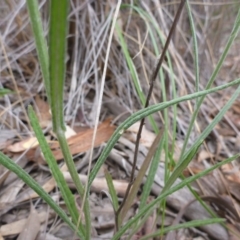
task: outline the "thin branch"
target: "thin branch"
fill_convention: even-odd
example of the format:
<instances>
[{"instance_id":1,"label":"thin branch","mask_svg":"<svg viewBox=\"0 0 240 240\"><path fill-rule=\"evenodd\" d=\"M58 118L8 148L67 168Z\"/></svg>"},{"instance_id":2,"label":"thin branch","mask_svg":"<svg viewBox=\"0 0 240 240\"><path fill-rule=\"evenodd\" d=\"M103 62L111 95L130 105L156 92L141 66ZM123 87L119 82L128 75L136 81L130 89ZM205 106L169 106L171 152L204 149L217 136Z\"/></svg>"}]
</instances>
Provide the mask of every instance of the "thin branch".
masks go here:
<instances>
[{"instance_id":1,"label":"thin branch","mask_svg":"<svg viewBox=\"0 0 240 240\"><path fill-rule=\"evenodd\" d=\"M184 6L186 0L181 0L181 2L178 8L178 10L172 25L165 44L162 53L155 69L151 77L150 82L150 86L146 100L146 102L144 108L146 108L149 106L149 102L151 97L155 81L156 81L157 75L160 69L165 58L166 54L168 48L174 31L178 22L179 18ZM141 135L145 120L145 118L143 118L140 123L140 124L137 136L135 148L133 163L130 180L125 196L117 212L118 216L123 207L125 203L131 187L133 183L134 179L136 165L139 148L140 138L141 140Z\"/></svg>"}]
</instances>

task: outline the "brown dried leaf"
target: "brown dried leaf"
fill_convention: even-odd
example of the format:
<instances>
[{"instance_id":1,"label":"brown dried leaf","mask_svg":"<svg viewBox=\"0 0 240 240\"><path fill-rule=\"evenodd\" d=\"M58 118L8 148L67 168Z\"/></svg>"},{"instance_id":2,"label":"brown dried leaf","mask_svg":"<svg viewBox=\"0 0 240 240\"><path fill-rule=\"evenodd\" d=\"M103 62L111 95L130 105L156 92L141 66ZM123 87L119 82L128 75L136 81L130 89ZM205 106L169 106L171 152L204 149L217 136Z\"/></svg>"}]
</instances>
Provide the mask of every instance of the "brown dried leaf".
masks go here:
<instances>
[{"instance_id":1,"label":"brown dried leaf","mask_svg":"<svg viewBox=\"0 0 240 240\"><path fill-rule=\"evenodd\" d=\"M40 230L40 222L39 217L37 211L33 208L35 207L31 206L31 211L25 225L22 230L17 239L18 240L31 240L36 239L37 235Z\"/></svg>"},{"instance_id":2,"label":"brown dried leaf","mask_svg":"<svg viewBox=\"0 0 240 240\"><path fill-rule=\"evenodd\" d=\"M16 181L9 185L7 189L4 190L0 198L0 205L4 204L9 203L15 202L17 196L19 192L22 188L25 183L24 182L19 180L18 178Z\"/></svg>"},{"instance_id":3,"label":"brown dried leaf","mask_svg":"<svg viewBox=\"0 0 240 240\"><path fill-rule=\"evenodd\" d=\"M199 152L201 153L198 154L198 162L200 162L207 159L212 158L214 155L209 152L210 151L203 150Z\"/></svg>"},{"instance_id":4,"label":"brown dried leaf","mask_svg":"<svg viewBox=\"0 0 240 240\"><path fill-rule=\"evenodd\" d=\"M80 132L76 134L69 126L66 133L66 137L70 137L67 140L72 155L88 151L91 147L92 140L93 134L93 129L88 129ZM40 160L35 156L36 152L35 149L39 144L36 137L30 137L24 140L9 146L7 149L8 151L16 153L18 152L22 152L28 149L29 150L27 154L29 160L38 161ZM111 119L108 119L102 123L98 126L96 138L94 145L96 147L109 140L116 127L110 124ZM62 153L59 147L59 142L51 142L48 138L46 142L51 143L51 148L56 159L59 160L63 158ZM42 160L41 163L45 163Z\"/></svg>"},{"instance_id":5,"label":"brown dried leaf","mask_svg":"<svg viewBox=\"0 0 240 240\"><path fill-rule=\"evenodd\" d=\"M235 113L240 114L240 101L236 100L238 101L234 101L236 102L232 105L231 110L233 110Z\"/></svg>"},{"instance_id":6,"label":"brown dried leaf","mask_svg":"<svg viewBox=\"0 0 240 240\"><path fill-rule=\"evenodd\" d=\"M24 150L36 148L39 144L37 138L35 137L30 137L26 139L25 139L22 141L21 141L9 146L7 149L8 151L16 153L26 151Z\"/></svg>"},{"instance_id":7,"label":"brown dried leaf","mask_svg":"<svg viewBox=\"0 0 240 240\"><path fill-rule=\"evenodd\" d=\"M231 194L239 201L240 201L240 184L236 182L228 181L228 186Z\"/></svg>"},{"instance_id":8,"label":"brown dried leaf","mask_svg":"<svg viewBox=\"0 0 240 240\"><path fill-rule=\"evenodd\" d=\"M224 137L234 136L236 135L235 131L229 128L224 128L219 124L217 124L216 127L215 127L219 134L223 136Z\"/></svg>"},{"instance_id":9,"label":"brown dried leaf","mask_svg":"<svg viewBox=\"0 0 240 240\"><path fill-rule=\"evenodd\" d=\"M155 228L155 220L153 216L149 216L143 227L144 227L144 231L145 235L152 234L150 233L154 232Z\"/></svg>"},{"instance_id":10,"label":"brown dried leaf","mask_svg":"<svg viewBox=\"0 0 240 240\"><path fill-rule=\"evenodd\" d=\"M93 129L88 129L86 130L78 133L74 136L70 137L67 141L69 145L70 151L72 155L88 151L91 147L93 134ZM109 140L115 129L115 126L111 125L110 122L110 118L102 123L98 126L97 133L94 145L94 147L96 147ZM54 157L58 160L62 159L63 157L62 153L60 149L58 149L53 151ZM51 145L52 150L53 149L59 148L59 143L57 142Z\"/></svg>"},{"instance_id":11,"label":"brown dried leaf","mask_svg":"<svg viewBox=\"0 0 240 240\"><path fill-rule=\"evenodd\" d=\"M0 150L2 150L6 148L10 142L9 140L14 138L16 135L16 131L7 129L6 130L2 129L1 128L0 141ZM1 117L1 113L0 115Z\"/></svg>"},{"instance_id":12,"label":"brown dried leaf","mask_svg":"<svg viewBox=\"0 0 240 240\"><path fill-rule=\"evenodd\" d=\"M230 181L237 183L240 183L240 172L236 167L235 170L231 163L228 164L226 164L221 167L222 171L227 179Z\"/></svg>"},{"instance_id":13,"label":"brown dried leaf","mask_svg":"<svg viewBox=\"0 0 240 240\"><path fill-rule=\"evenodd\" d=\"M147 130L145 126L144 125L142 131L141 136L140 143L145 146L147 147L151 147L152 144L156 136L156 135L148 130ZM131 142L136 142L136 138L139 128L140 122L138 122L134 124L129 128L128 127L127 132L132 133L134 133L129 135L129 140L133 141Z\"/></svg>"},{"instance_id":14,"label":"brown dried leaf","mask_svg":"<svg viewBox=\"0 0 240 240\"><path fill-rule=\"evenodd\" d=\"M67 125L66 127L65 136L67 139L71 137L76 135L76 133L71 127Z\"/></svg>"},{"instance_id":15,"label":"brown dried leaf","mask_svg":"<svg viewBox=\"0 0 240 240\"><path fill-rule=\"evenodd\" d=\"M34 192L31 188L30 191L26 191L24 195L20 197L22 198L18 200L20 201L18 202L21 202L26 201L30 199L37 198L38 196L38 195L35 191ZM54 179L52 178L50 179L41 187L48 193L54 189L56 185L56 183Z\"/></svg>"},{"instance_id":16,"label":"brown dried leaf","mask_svg":"<svg viewBox=\"0 0 240 240\"><path fill-rule=\"evenodd\" d=\"M0 235L5 236L7 236L21 233L26 225L27 219L22 219L8 224L2 225L0 228ZM46 212L42 212L38 214L38 219L39 219L41 223L45 221L48 217Z\"/></svg>"},{"instance_id":17,"label":"brown dried leaf","mask_svg":"<svg viewBox=\"0 0 240 240\"><path fill-rule=\"evenodd\" d=\"M42 99L41 99L39 95L37 95L35 99L37 116L39 120L40 126L43 128L47 127L50 123L51 125L51 119L50 108L47 102Z\"/></svg>"},{"instance_id":18,"label":"brown dried leaf","mask_svg":"<svg viewBox=\"0 0 240 240\"><path fill-rule=\"evenodd\" d=\"M230 231L229 232L229 240L239 240L240 234L240 230L239 232L240 226L239 228L239 223L235 223L237 224L235 225L231 223L226 223L227 226Z\"/></svg>"},{"instance_id":19,"label":"brown dried leaf","mask_svg":"<svg viewBox=\"0 0 240 240\"><path fill-rule=\"evenodd\" d=\"M226 116L231 120L229 121L232 121L234 125L238 127L239 129L240 125L240 117L238 113L237 114L232 112L227 112Z\"/></svg>"},{"instance_id":20,"label":"brown dried leaf","mask_svg":"<svg viewBox=\"0 0 240 240\"><path fill-rule=\"evenodd\" d=\"M105 178L95 178L91 186L91 191L99 193L103 191L108 191L108 186ZM113 184L116 191L117 195L122 196L124 196L128 185L128 182L119 180L113 180ZM70 186L72 186L74 185L71 177L69 172L63 172L64 177L67 182ZM79 178L84 186L87 182L87 176L85 175L79 174Z\"/></svg>"}]
</instances>

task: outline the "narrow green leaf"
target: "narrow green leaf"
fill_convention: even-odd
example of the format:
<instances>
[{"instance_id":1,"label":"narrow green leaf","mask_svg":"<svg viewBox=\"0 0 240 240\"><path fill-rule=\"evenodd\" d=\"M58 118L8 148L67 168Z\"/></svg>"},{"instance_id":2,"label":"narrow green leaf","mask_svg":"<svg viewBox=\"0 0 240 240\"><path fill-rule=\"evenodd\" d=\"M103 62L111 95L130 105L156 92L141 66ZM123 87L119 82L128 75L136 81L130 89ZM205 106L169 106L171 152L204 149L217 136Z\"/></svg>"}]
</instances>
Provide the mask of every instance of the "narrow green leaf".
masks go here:
<instances>
[{"instance_id":1,"label":"narrow green leaf","mask_svg":"<svg viewBox=\"0 0 240 240\"><path fill-rule=\"evenodd\" d=\"M84 192L84 189L80 182L78 174L73 162L64 133L65 129L63 110L63 97L64 91L65 69L65 62L68 27L68 21L67 21L69 1L67 0L50 0L50 19L49 42L49 52L47 51L47 47L42 28L40 15L38 8L37 0L27 0L28 7L35 38L38 53L46 88L49 101L50 102L53 120L53 130L56 134L58 139L67 165L77 189L80 194ZM84 207L86 226L86 236L87 240L90 232L91 224L89 211L87 211L87 207ZM88 203L84 205L88 207Z\"/></svg>"},{"instance_id":2,"label":"narrow green leaf","mask_svg":"<svg viewBox=\"0 0 240 240\"><path fill-rule=\"evenodd\" d=\"M237 79L233 81L211 89L205 90L174 99L166 102L157 104L141 110L133 114L118 127L110 139L107 145L104 149L100 156L91 173L89 178L89 182L88 185L90 186L92 183L102 165L107 158L111 150L120 137L122 132L127 129L132 125L143 118L153 113L164 109L178 103L196 98L215 92L240 83L240 79ZM202 137L200 141L202 141Z\"/></svg>"},{"instance_id":3,"label":"narrow green leaf","mask_svg":"<svg viewBox=\"0 0 240 240\"><path fill-rule=\"evenodd\" d=\"M63 111L63 96L64 92L65 72L65 61L67 40L68 28L68 23L67 19L69 7L69 0L51 0L50 13L50 19L49 42L49 72L50 80L51 104L51 108L53 120L53 129L55 133L58 130L65 130L64 118Z\"/></svg>"},{"instance_id":4,"label":"narrow green leaf","mask_svg":"<svg viewBox=\"0 0 240 240\"><path fill-rule=\"evenodd\" d=\"M57 0L51 0L50 15L49 47L49 67L50 81L51 103L53 130L56 134L66 163L71 176L78 192L83 199L84 192L84 188L80 180L70 152L66 138L64 133L65 129L64 117L63 112L63 99L64 89L65 73L66 63L65 65L66 55L67 38L68 30L68 23L67 19L69 7L69 0L63 0L59 1ZM89 202L86 201L83 207L85 220L86 234L86 239L89 239L91 234L91 222L89 206Z\"/></svg>"},{"instance_id":5,"label":"narrow green leaf","mask_svg":"<svg viewBox=\"0 0 240 240\"><path fill-rule=\"evenodd\" d=\"M218 163L211 167L199 173L184 180L180 183L167 190L162 194L155 199L150 203L143 208L131 219L116 233L112 239L112 240L116 240L120 238L131 226L133 224L137 222L141 217L145 215L145 213L149 211L154 208L156 204L158 204L169 195L184 187L188 184L189 184L206 175L211 172L217 168L221 167L223 165L228 163L232 161L240 156L240 154L237 154L232 157L225 160L219 163Z\"/></svg>"},{"instance_id":6,"label":"narrow green leaf","mask_svg":"<svg viewBox=\"0 0 240 240\"><path fill-rule=\"evenodd\" d=\"M14 93L14 92L8 89L4 88L0 88L0 97L1 97L5 95Z\"/></svg>"},{"instance_id":7,"label":"narrow green leaf","mask_svg":"<svg viewBox=\"0 0 240 240\"><path fill-rule=\"evenodd\" d=\"M39 10L38 1L36 0L27 0L27 4L30 20L32 27L33 32L37 51L40 64L41 70L43 76L47 97L50 104L51 100L50 91L49 72L49 65L48 50L46 40L44 36L44 32L43 30L42 23Z\"/></svg>"},{"instance_id":8,"label":"narrow green leaf","mask_svg":"<svg viewBox=\"0 0 240 240\"><path fill-rule=\"evenodd\" d=\"M55 158L45 138L40 126L38 122L38 120L31 106L29 106L28 110L30 121L36 136L45 159L48 164L50 169L57 184L59 188L65 203L75 225L77 225L78 220L79 216L74 197L68 186L60 169L59 168ZM84 228L81 223L80 228L82 235L86 235L84 233Z\"/></svg>"},{"instance_id":9,"label":"narrow green leaf","mask_svg":"<svg viewBox=\"0 0 240 240\"><path fill-rule=\"evenodd\" d=\"M128 49L127 44L123 36L119 26L116 23L116 31L120 40L121 48L123 51L124 56L127 62L128 67L131 74L132 79L138 96L141 102L142 106L144 106L146 101L145 95L143 93L137 73L135 66L131 57ZM156 134L158 132L158 128L155 121L152 116L148 116L152 127Z\"/></svg>"},{"instance_id":10,"label":"narrow green leaf","mask_svg":"<svg viewBox=\"0 0 240 240\"><path fill-rule=\"evenodd\" d=\"M221 223L225 222L227 220L220 218L213 218L209 219L199 220L194 220L192 221L179 224L168 227L165 227L161 230L155 232L151 234L149 234L139 239L142 240L147 240L147 239L161 236L167 233L168 232L180 229L187 228L200 227L206 225Z\"/></svg>"},{"instance_id":11,"label":"narrow green leaf","mask_svg":"<svg viewBox=\"0 0 240 240\"><path fill-rule=\"evenodd\" d=\"M209 134L212 130L222 118L224 115L232 105L235 100L239 97L240 91L240 87L239 85L237 89L234 93L218 114L217 114L213 120L204 131L203 131L195 142L193 146L189 149L183 157L183 158L191 152L195 145L197 145L202 142L202 139L205 139Z\"/></svg>"},{"instance_id":12,"label":"narrow green leaf","mask_svg":"<svg viewBox=\"0 0 240 240\"><path fill-rule=\"evenodd\" d=\"M115 212L116 212L119 206L117 194L114 187L112 178L110 174L106 169L105 171L105 176L107 183L108 187L112 202L113 207Z\"/></svg>"},{"instance_id":13,"label":"narrow green leaf","mask_svg":"<svg viewBox=\"0 0 240 240\"><path fill-rule=\"evenodd\" d=\"M58 215L62 220L70 226L72 230L77 232L78 236L82 239L85 239L81 232L77 229L66 214L57 204L51 197L48 193L46 193L42 187L27 173L19 166L9 158L6 156L1 152L0 153L0 164L2 165L14 173L24 182L32 189L50 206Z\"/></svg>"},{"instance_id":14,"label":"narrow green leaf","mask_svg":"<svg viewBox=\"0 0 240 240\"><path fill-rule=\"evenodd\" d=\"M226 57L229 51L229 50L238 34L240 26L240 10L239 8L238 14L235 21L233 28L226 45L222 54L214 70L206 87L206 90L208 90L212 85L216 77L219 72ZM197 104L196 108L193 113L185 139L181 153L180 160L179 160L181 163L184 153L185 155L185 152L189 137L191 132L198 113L203 101L204 101L205 95L202 95ZM210 127L213 129L213 126Z\"/></svg>"},{"instance_id":15,"label":"narrow green leaf","mask_svg":"<svg viewBox=\"0 0 240 240\"><path fill-rule=\"evenodd\" d=\"M184 160L176 165L174 170L170 177L167 181L162 191L162 193L164 192L172 186L176 180L182 173L191 161L196 154L198 150L202 143L201 142L191 150L185 158Z\"/></svg>"},{"instance_id":16,"label":"narrow green leaf","mask_svg":"<svg viewBox=\"0 0 240 240\"><path fill-rule=\"evenodd\" d=\"M71 154L69 149L68 145L64 132L60 129L61 130L57 131L57 137L64 157L65 163L66 163L70 174L77 190L81 198L83 198L84 194L84 187L81 182ZM83 207L85 221L86 233L86 239L90 239L91 233L91 221L90 212L89 201L85 201L85 203Z\"/></svg>"},{"instance_id":17,"label":"narrow green leaf","mask_svg":"<svg viewBox=\"0 0 240 240\"><path fill-rule=\"evenodd\" d=\"M200 91L199 90L199 77L200 79L199 72L199 66L198 49L197 37L196 34L195 27L193 18L189 1L187 0L186 3L188 14L190 25L193 41L194 58L195 74L195 78L196 92ZM196 102L197 104L197 101Z\"/></svg>"},{"instance_id":18,"label":"narrow green leaf","mask_svg":"<svg viewBox=\"0 0 240 240\"><path fill-rule=\"evenodd\" d=\"M164 137L163 137L160 142L158 147L156 151L150 167L149 171L147 175L147 179L143 187L143 192L142 190L141 198L139 206L139 210L141 210L145 205L147 201L147 199L151 191L152 185L154 181L155 176L158 169L159 164L159 160L162 152L163 146L165 140Z\"/></svg>"}]
</instances>

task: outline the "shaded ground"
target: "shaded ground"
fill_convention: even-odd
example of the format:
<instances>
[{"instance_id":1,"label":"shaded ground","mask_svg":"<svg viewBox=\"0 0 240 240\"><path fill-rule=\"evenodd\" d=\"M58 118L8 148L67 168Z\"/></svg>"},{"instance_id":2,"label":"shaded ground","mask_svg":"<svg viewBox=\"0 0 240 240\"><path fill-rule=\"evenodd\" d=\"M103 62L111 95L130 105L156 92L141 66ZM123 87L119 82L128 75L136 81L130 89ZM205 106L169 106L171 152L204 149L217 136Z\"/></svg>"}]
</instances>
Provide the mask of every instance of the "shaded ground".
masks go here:
<instances>
[{"instance_id":1,"label":"shaded ground","mask_svg":"<svg viewBox=\"0 0 240 240\"><path fill-rule=\"evenodd\" d=\"M51 130L51 117L45 94L26 8L24 1L9 0L0 2L1 62L0 87L6 87L18 93L14 95L8 95L0 99L0 149L14 160L42 185L61 206L65 207L48 169L33 136L26 110L29 104L33 105L38 114L41 125L65 176L73 190L75 190L62 159L55 137ZM65 119L68 126L69 145L82 181L86 181L87 166L89 159L89 150L91 146L92 129L96 115L96 109L99 103L99 91L112 16L115 6L115 2L101 1L71 1L72 7L70 17L70 32L68 40L67 74L65 92ZM177 9L177 3L173 1L140 1L135 11L126 6L122 8L118 20L118 24L123 33L129 53L135 67L135 75L130 71L122 48L120 35L115 31L111 49L101 112L102 123L99 127L94 154L94 164L115 127L110 124L108 117L117 125L143 106L133 80L135 78L141 83L142 93L146 95L148 88L148 81L162 47L160 35L165 39ZM28 239L74 239L73 234L41 199L12 174L0 165L0 239L15 239L29 226ZM236 1L207 1L203 3L199 1L191 1L192 12L195 21L199 48L200 80L200 89L204 89L209 79L230 34L239 5ZM93 226L92 239L110 239L114 231L114 214L111 203L106 193L107 187L103 180L104 168L108 169L115 181L116 190L121 201L126 189L131 169L137 126L124 133L106 161L95 182L91 191L90 201ZM169 48L173 69L173 75L167 61L163 64L164 77L156 82L152 104L163 101L164 97L162 93L165 86L168 100L174 97L174 83L179 97L195 91L195 83L192 39L186 10L184 10ZM239 163L235 161L204 178L194 185L197 192L202 196L212 198L205 199L221 217L227 218L227 227L235 229L235 235L228 231L229 239L238 239L240 192ZM231 109L206 140L196 157L185 172L185 176L195 174L222 160L239 152L240 105L237 100ZM196 201L184 210L183 208L194 198L186 188L166 199L168 205L164 223L166 227L178 220L198 219L207 216ZM196 126L190 135L189 147L205 128L234 92L235 88L229 88L223 91L207 96L201 108ZM214 83L215 87L240 77L240 47L238 39L232 47ZM177 127L174 157L177 162L182 147L194 105L194 101L180 103L177 107ZM223 227L211 226L203 229L185 229L177 231L175 235L167 235L164 239L227 239L228 235ZM155 136L148 121L141 140L137 171L144 159ZM132 239L138 239L148 233L153 225L155 230L161 226L161 218L155 212ZM163 169L165 156L161 157L158 172L149 201L159 194L163 186ZM47 16L48 4L42 1L41 8L44 26L47 32ZM154 115L158 129L163 126L163 116L159 113ZM132 216L136 213L139 199L136 199L133 207L128 215ZM169 108L169 125L173 123L173 109ZM141 17L137 9L149 13L148 17ZM169 147L172 143L171 137L173 133L169 130ZM177 214L182 208L184 217ZM37 238L30 237L35 235L34 230L39 233ZM76 194L76 200L81 207L81 202ZM19 239L26 239L23 234Z\"/></svg>"}]
</instances>

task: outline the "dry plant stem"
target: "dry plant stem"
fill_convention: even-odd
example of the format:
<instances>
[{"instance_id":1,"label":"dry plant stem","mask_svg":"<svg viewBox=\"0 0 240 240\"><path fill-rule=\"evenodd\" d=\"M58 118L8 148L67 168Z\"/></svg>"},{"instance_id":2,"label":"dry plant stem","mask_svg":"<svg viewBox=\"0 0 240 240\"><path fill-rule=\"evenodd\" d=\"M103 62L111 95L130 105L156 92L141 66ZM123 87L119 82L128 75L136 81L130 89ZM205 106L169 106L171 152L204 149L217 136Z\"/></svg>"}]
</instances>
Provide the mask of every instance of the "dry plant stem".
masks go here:
<instances>
[{"instance_id":1,"label":"dry plant stem","mask_svg":"<svg viewBox=\"0 0 240 240\"><path fill-rule=\"evenodd\" d=\"M149 102L151 97L155 81L160 68L163 62L174 31L185 3L185 0L182 0L180 4L176 15L169 33L166 42L159 60L150 80L150 86L146 100L146 102L144 108L146 108L149 106ZM136 145L134 155L133 164L131 173L130 182L127 189L126 194L117 212L117 215L119 215L122 209L126 202L127 197L129 193L134 180L135 171L137 160L138 153L140 140L141 138L141 133L144 125L145 119L146 118L143 118L140 123L140 124L136 140Z\"/></svg>"},{"instance_id":2,"label":"dry plant stem","mask_svg":"<svg viewBox=\"0 0 240 240\"><path fill-rule=\"evenodd\" d=\"M155 139L149 150L147 155L140 169L139 170L138 174L132 185L131 189L130 189L129 193L126 198L126 202L123 207L121 212L116 220L118 228L120 227L121 220L123 220L131 206L134 199L136 195L146 173L150 164L151 160L153 157L155 153L160 141L164 131L164 129L162 129L158 134Z\"/></svg>"}]
</instances>

